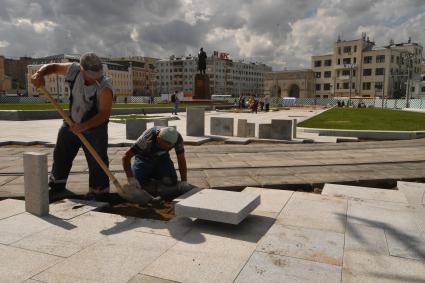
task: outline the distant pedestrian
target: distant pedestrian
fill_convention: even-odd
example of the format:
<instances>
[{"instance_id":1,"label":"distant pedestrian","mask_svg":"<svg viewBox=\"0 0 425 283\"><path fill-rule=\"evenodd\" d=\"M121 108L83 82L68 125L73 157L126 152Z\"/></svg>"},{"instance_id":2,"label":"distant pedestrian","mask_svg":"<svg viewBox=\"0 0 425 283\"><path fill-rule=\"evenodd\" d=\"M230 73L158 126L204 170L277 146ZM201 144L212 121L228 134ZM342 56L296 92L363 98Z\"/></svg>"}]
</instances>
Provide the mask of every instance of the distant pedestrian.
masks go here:
<instances>
[{"instance_id":1,"label":"distant pedestrian","mask_svg":"<svg viewBox=\"0 0 425 283\"><path fill-rule=\"evenodd\" d=\"M177 113L179 101L177 94L177 91L175 91L175 92L171 97L171 101L173 104L172 114L178 115Z\"/></svg>"},{"instance_id":2,"label":"distant pedestrian","mask_svg":"<svg viewBox=\"0 0 425 283\"><path fill-rule=\"evenodd\" d=\"M265 110L267 113L269 110L270 103L269 99L269 96L267 96L269 95L265 96L264 100Z\"/></svg>"}]
</instances>

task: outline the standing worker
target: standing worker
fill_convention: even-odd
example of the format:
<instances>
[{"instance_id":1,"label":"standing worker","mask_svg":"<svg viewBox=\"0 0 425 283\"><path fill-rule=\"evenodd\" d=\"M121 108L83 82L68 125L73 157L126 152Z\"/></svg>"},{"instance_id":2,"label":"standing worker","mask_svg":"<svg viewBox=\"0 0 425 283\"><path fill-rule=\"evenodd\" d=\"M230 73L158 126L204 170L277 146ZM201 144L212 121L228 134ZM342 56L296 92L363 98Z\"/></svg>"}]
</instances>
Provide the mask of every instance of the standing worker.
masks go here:
<instances>
[{"instance_id":1,"label":"standing worker","mask_svg":"<svg viewBox=\"0 0 425 283\"><path fill-rule=\"evenodd\" d=\"M123 167L128 179L128 183L134 187L138 187L155 196L158 195L165 198L182 193L191 188L187 183L187 168L182 137L174 127L157 127L155 126L145 131L137 140L136 143L129 148L122 159ZM170 157L169 152L173 147L176 153L179 170L181 178L181 182L177 185L177 176L174 164ZM131 159L135 158L131 165Z\"/></svg>"},{"instance_id":2,"label":"standing worker","mask_svg":"<svg viewBox=\"0 0 425 283\"><path fill-rule=\"evenodd\" d=\"M71 127L64 122L59 130L53 156L53 163L49 183L51 193L57 193L65 190L68 177L74 160L82 144L77 134L82 133L97 152L105 164L109 165L107 152L108 142L108 122L112 110L113 90L111 79L104 76L102 63L99 57L94 53L86 53L81 56L79 63L55 63L44 65L31 77L32 84L37 88L45 85L45 76L56 74L65 76L65 81L69 84L70 96L69 112L71 119L75 122ZM83 144L83 148L88 165L89 171L89 192L86 197L89 199L93 199L100 195L109 193L109 178Z\"/></svg>"}]
</instances>

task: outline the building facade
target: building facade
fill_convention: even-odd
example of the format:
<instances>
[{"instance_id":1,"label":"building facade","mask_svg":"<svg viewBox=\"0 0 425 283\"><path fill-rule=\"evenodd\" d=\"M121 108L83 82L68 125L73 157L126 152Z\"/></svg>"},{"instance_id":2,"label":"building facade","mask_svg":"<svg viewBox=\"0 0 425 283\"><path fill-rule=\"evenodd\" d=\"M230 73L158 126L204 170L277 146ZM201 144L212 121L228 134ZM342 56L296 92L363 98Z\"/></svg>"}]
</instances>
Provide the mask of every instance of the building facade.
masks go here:
<instances>
[{"instance_id":1,"label":"building facade","mask_svg":"<svg viewBox=\"0 0 425 283\"><path fill-rule=\"evenodd\" d=\"M128 67L124 65L111 62L109 62L107 58L100 58L103 62L103 68L105 75L111 78L115 96L128 96L133 94L133 86L130 72ZM34 59L33 64L27 66L28 72L27 76L28 90L28 95L31 96L37 95L36 89L30 82L31 76L40 69L43 64L56 63L60 63L79 62L79 55L72 54L63 54L47 57ZM69 97L69 89L68 85L65 81L64 76L60 75L50 75L45 78L46 85L45 86L50 93L59 97Z\"/></svg>"},{"instance_id":2,"label":"building facade","mask_svg":"<svg viewBox=\"0 0 425 283\"><path fill-rule=\"evenodd\" d=\"M264 90L265 88L264 95L268 95L271 97L288 97L303 98L314 97L314 90L313 92L314 84L314 72L310 69L303 70L281 71L265 73Z\"/></svg>"},{"instance_id":3,"label":"building facade","mask_svg":"<svg viewBox=\"0 0 425 283\"><path fill-rule=\"evenodd\" d=\"M348 41L338 40L334 45L332 54L312 56L312 69L314 73L314 96L319 97L382 97L398 98L406 95L410 88L408 85L411 80L419 76L421 72L422 53L423 47L416 43L412 43L410 38L408 42L396 44L391 41L389 45L382 47L375 47L375 43L370 41L364 33L361 39Z\"/></svg>"},{"instance_id":4,"label":"building facade","mask_svg":"<svg viewBox=\"0 0 425 283\"><path fill-rule=\"evenodd\" d=\"M206 74L209 78L210 93L214 94L238 96L243 95L258 95L264 93L264 74L273 70L269 66L259 63L249 63L242 61L235 61L216 55L214 55L207 58ZM171 56L169 60L161 60L156 63L157 75L157 88L160 93L171 93L175 91L182 92L186 94L193 94L195 89L194 80L197 73L197 57L190 56L182 57Z\"/></svg>"}]
</instances>

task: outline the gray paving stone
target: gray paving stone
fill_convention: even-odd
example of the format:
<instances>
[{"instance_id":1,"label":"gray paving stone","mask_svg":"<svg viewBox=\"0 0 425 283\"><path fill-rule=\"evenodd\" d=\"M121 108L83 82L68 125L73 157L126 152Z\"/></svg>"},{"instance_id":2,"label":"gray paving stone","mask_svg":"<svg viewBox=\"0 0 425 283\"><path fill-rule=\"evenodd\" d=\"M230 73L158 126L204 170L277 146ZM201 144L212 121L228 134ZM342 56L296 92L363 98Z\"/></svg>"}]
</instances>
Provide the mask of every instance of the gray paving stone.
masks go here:
<instances>
[{"instance_id":1,"label":"gray paving stone","mask_svg":"<svg viewBox=\"0 0 425 283\"><path fill-rule=\"evenodd\" d=\"M386 230L385 232L389 250L390 255L395 256L406 258L416 259L421 260L425 262L425 233L423 233L412 231L406 231Z\"/></svg>"},{"instance_id":2,"label":"gray paving stone","mask_svg":"<svg viewBox=\"0 0 425 283\"><path fill-rule=\"evenodd\" d=\"M159 256L177 242L171 238L145 233L139 233L128 231L107 237L98 243L87 248L58 264L35 276L34 279L49 282L74 282L78 281L93 282L127 282L152 262Z\"/></svg>"},{"instance_id":3,"label":"gray paving stone","mask_svg":"<svg viewBox=\"0 0 425 283\"><path fill-rule=\"evenodd\" d=\"M399 191L400 191L405 195L407 199L410 204L425 204L425 184L421 183L417 183L409 182L398 181L397 183L397 187Z\"/></svg>"},{"instance_id":4,"label":"gray paving stone","mask_svg":"<svg viewBox=\"0 0 425 283\"><path fill-rule=\"evenodd\" d=\"M292 257L329 264L338 266L342 265L343 252L344 246L344 234L328 231L299 227L275 224L272 227L262 239L257 247L257 251L264 252L271 254Z\"/></svg>"},{"instance_id":5,"label":"gray paving stone","mask_svg":"<svg viewBox=\"0 0 425 283\"><path fill-rule=\"evenodd\" d=\"M136 232L149 233L157 235L167 236L176 239L180 239L190 231L194 227L194 223L191 219L183 217L177 217L167 221L162 221L147 219L135 219L135 221L130 227Z\"/></svg>"},{"instance_id":6,"label":"gray paving stone","mask_svg":"<svg viewBox=\"0 0 425 283\"><path fill-rule=\"evenodd\" d=\"M378 189L374 188L354 186L341 185L333 184L325 184L325 185L322 191L322 195L326 195L334 197L340 197L344 198L357 199L374 200L392 202L407 203L407 199L403 193L397 190Z\"/></svg>"},{"instance_id":7,"label":"gray paving stone","mask_svg":"<svg viewBox=\"0 0 425 283\"><path fill-rule=\"evenodd\" d=\"M277 223L284 225L296 226L310 228L332 231L341 233L345 233L347 204L347 200L335 198L309 193L303 193L295 192L280 214L277 219Z\"/></svg>"},{"instance_id":8,"label":"gray paving stone","mask_svg":"<svg viewBox=\"0 0 425 283\"><path fill-rule=\"evenodd\" d=\"M376 254L389 255L386 237L384 229L367 226L363 225L355 224L348 224L347 229L345 235L345 250L354 251L362 251Z\"/></svg>"},{"instance_id":9,"label":"gray paving stone","mask_svg":"<svg viewBox=\"0 0 425 283\"><path fill-rule=\"evenodd\" d=\"M211 135L234 136L234 118L211 117L210 126L210 131Z\"/></svg>"},{"instance_id":10,"label":"gray paving stone","mask_svg":"<svg viewBox=\"0 0 425 283\"><path fill-rule=\"evenodd\" d=\"M419 227L415 221L415 208L407 205L396 203L373 201L357 201L349 200L347 219L350 224L359 224L401 232L406 231L419 231Z\"/></svg>"},{"instance_id":11,"label":"gray paving stone","mask_svg":"<svg viewBox=\"0 0 425 283\"><path fill-rule=\"evenodd\" d=\"M187 119L186 120L186 135L189 136L204 136L205 134L205 109L201 108L186 108Z\"/></svg>"},{"instance_id":12,"label":"gray paving stone","mask_svg":"<svg viewBox=\"0 0 425 283\"><path fill-rule=\"evenodd\" d=\"M272 139L291 140L293 139L293 120L276 119L272 119L271 122L271 137Z\"/></svg>"},{"instance_id":13,"label":"gray paving stone","mask_svg":"<svg viewBox=\"0 0 425 283\"><path fill-rule=\"evenodd\" d=\"M270 139L271 137L271 124L259 124L259 136L257 136L261 139Z\"/></svg>"},{"instance_id":14,"label":"gray paving stone","mask_svg":"<svg viewBox=\"0 0 425 283\"><path fill-rule=\"evenodd\" d=\"M384 255L378 255L364 252L352 251L344 251L344 263L342 277L342 282L422 282L425 277L425 262Z\"/></svg>"},{"instance_id":15,"label":"gray paving stone","mask_svg":"<svg viewBox=\"0 0 425 283\"><path fill-rule=\"evenodd\" d=\"M20 200L8 199L0 201L0 219L2 219L18 214L25 212L25 202Z\"/></svg>"},{"instance_id":16,"label":"gray paving stone","mask_svg":"<svg viewBox=\"0 0 425 283\"><path fill-rule=\"evenodd\" d=\"M311 261L259 252L255 252L252 256L235 281L239 283L244 282L340 282L341 278L341 267Z\"/></svg>"},{"instance_id":17,"label":"gray paving stone","mask_svg":"<svg viewBox=\"0 0 425 283\"><path fill-rule=\"evenodd\" d=\"M229 176L225 178L221 177L211 177L207 178L207 181L211 189L226 189L233 190L231 189L237 190L249 186L257 187L260 185L259 182L252 178L248 176Z\"/></svg>"},{"instance_id":18,"label":"gray paving stone","mask_svg":"<svg viewBox=\"0 0 425 283\"><path fill-rule=\"evenodd\" d=\"M133 140L135 140L139 138L142 133L146 130L147 123L148 122L143 119L127 119L126 122L126 139Z\"/></svg>"},{"instance_id":19,"label":"gray paving stone","mask_svg":"<svg viewBox=\"0 0 425 283\"><path fill-rule=\"evenodd\" d=\"M257 124L253 123L247 123L247 127L246 136L249 137L255 137L255 125Z\"/></svg>"},{"instance_id":20,"label":"gray paving stone","mask_svg":"<svg viewBox=\"0 0 425 283\"><path fill-rule=\"evenodd\" d=\"M243 192L256 193L261 195L261 204L252 212L269 212L276 218L291 197L294 192L293 191L279 190L269 189L254 187L248 187L243 190Z\"/></svg>"},{"instance_id":21,"label":"gray paving stone","mask_svg":"<svg viewBox=\"0 0 425 283\"><path fill-rule=\"evenodd\" d=\"M68 220L80 215L96 209L102 208L109 205L108 203L80 200L66 199L61 201L54 203L50 205L51 215L55 216L62 219Z\"/></svg>"},{"instance_id":22,"label":"gray paving stone","mask_svg":"<svg viewBox=\"0 0 425 283\"><path fill-rule=\"evenodd\" d=\"M23 154L24 166L24 177L25 199L25 207L26 211L35 215L39 216L43 216L48 215L49 211L48 175L47 162L47 153L27 152Z\"/></svg>"},{"instance_id":23,"label":"gray paving stone","mask_svg":"<svg viewBox=\"0 0 425 283\"><path fill-rule=\"evenodd\" d=\"M37 217L25 212L11 217L0 220L0 244L10 244L30 235L41 231L50 227L56 223L60 223L60 221L57 221L49 216L43 217L44 218ZM54 223L52 224L48 222Z\"/></svg>"},{"instance_id":24,"label":"gray paving stone","mask_svg":"<svg viewBox=\"0 0 425 283\"><path fill-rule=\"evenodd\" d=\"M160 278L147 275L139 274L136 275L136 276L131 279L128 283L178 283L175 281L173 281Z\"/></svg>"},{"instance_id":25,"label":"gray paving stone","mask_svg":"<svg viewBox=\"0 0 425 283\"><path fill-rule=\"evenodd\" d=\"M234 224L239 224L244 219L260 204L261 200L260 195L255 193L232 192L216 190L203 190L179 202L175 206L175 212L176 216L185 217L190 217L219 222Z\"/></svg>"},{"instance_id":26,"label":"gray paving stone","mask_svg":"<svg viewBox=\"0 0 425 283\"><path fill-rule=\"evenodd\" d=\"M240 271L255 249L256 242L247 241L252 238L251 234L253 233L255 225L261 226L261 222L258 217L254 218L256 222L242 222L241 225L231 227L227 224L208 225L191 230L181 241L162 255L144 270L143 274L181 282L232 282ZM259 235L254 235L255 240L259 239ZM242 229L248 224L249 229ZM219 231L213 232L215 227ZM224 234L219 234L220 230Z\"/></svg>"},{"instance_id":27,"label":"gray paving stone","mask_svg":"<svg viewBox=\"0 0 425 283\"><path fill-rule=\"evenodd\" d=\"M237 137L247 137L247 119L238 119L237 122Z\"/></svg>"},{"instance_id":28,"label":"gray paving stone","mask_svg":"<svg viewBox=\"0 0 425 283\"><path fill-rule=\"evenodd\" d=\"M33 276L55 264L63 260L62 258L61 258L46 254L28 251L8 246L0 245L0 276L2 282L21 282Z\"/></svg>"}]
</instances>

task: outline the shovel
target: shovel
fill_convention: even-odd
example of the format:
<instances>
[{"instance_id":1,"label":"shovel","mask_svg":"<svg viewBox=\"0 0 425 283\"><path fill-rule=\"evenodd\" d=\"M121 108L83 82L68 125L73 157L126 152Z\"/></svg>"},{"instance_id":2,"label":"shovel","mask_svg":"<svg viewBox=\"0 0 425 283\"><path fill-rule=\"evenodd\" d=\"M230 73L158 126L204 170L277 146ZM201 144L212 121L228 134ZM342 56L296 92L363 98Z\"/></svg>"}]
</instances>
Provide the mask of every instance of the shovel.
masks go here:
<instances>
[{"instance_id":1,"label":"shovel","mask_svg":"<svg viewBox=\"0 0 425 283\"><path fill-rule=\"evenodd\" d=\"M122 186L112 173L107 166L100 157L97 152L82 133L77 134L78 137L96 161L115 186L119 195L123 198L131 202L137 203L143 205L145 205L150 202L153 198L150 194L143 190L138 189L127 185ZM38 92L42 93L54 106L61 116L69 126L72 126L74 123L67 113L63 109L51 95L44 87L38 88Z\"/></svg>"}]
</instances>

